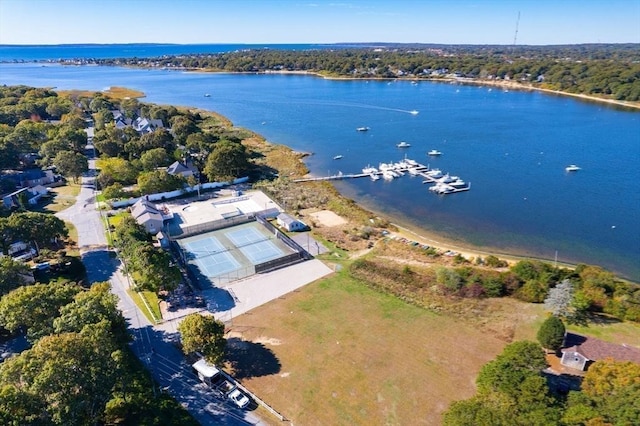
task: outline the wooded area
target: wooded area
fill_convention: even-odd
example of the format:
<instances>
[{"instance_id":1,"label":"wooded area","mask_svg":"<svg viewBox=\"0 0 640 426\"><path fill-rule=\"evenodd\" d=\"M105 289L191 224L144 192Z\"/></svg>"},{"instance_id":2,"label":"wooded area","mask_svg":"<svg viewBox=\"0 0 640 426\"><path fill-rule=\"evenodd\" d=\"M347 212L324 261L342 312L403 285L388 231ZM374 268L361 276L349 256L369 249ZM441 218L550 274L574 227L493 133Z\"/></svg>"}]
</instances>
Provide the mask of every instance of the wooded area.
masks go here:
<instances>
[{"instance_id":1,"label":"wooded area","mask_svg":"<svg viewBox=\"0 0 640 426\"><path fill-rule=\"evenodd\" d=\"M160 58L128 58L91 60L98 64L189 69L233 72L306 71L334 77L363 78L404 78L427 79L464 78L490 82L513 82L528 86L631 102L640 101L640 47L636 44L594 44L551 46L401 45L380 44L375 46L368 45L304 50L259 49L210 54L167 56Z\"/></svg>"}]
</instances>

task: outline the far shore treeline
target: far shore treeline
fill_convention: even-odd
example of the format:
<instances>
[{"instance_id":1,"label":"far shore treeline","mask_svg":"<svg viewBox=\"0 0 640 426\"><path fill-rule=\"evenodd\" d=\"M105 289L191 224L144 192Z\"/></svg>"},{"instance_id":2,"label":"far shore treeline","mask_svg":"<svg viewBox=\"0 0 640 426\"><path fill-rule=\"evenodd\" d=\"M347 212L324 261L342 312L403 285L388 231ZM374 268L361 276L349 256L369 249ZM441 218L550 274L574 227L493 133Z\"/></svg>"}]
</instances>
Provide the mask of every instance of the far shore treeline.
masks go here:
<instances>
[{"instance_id":1,"label":"far shore treeline","mask_svg":"<svg viewBox=\"0 0 640 426\"><path fill-rule=\"evenodd\" d=\"M232 72L308 72L335 78L381 78L390 79L405 78L439 80L455 79L470 79L481 82L502 83L590 96L611 100L630 102L640 102L640 44L592 44L544 46L445 45L417 44L413 45L371 44L346 46L336 45L335 49L326 48L301 50L279 49L252 49L206 54L167 55L163 57L66 60L62 62L96 63L103 65L118 65L171 68Z\"/></svg>"}]
</instances>

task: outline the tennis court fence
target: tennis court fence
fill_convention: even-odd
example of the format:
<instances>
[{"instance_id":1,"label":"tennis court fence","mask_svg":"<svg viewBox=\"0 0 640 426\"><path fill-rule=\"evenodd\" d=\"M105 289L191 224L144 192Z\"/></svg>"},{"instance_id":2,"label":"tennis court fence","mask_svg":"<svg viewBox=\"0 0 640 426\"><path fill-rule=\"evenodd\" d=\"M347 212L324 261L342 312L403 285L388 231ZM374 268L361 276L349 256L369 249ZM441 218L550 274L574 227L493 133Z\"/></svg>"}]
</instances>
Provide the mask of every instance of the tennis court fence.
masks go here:
<instances>
[{"instance_id":1,"label":"tennis court fence","mask_svg":"<svg viewBox=\"0 0 640 426\"><path fill-rule=\"evenodd\" d=\"M274 226L263 217L258 214L255 218L256 221L261 224L281 241L288 246L294 251L299 254L302 259L307 260L311 259L314 257L309 253L301 246L290 238L285 234Z\"/></svg>"},{"instance_id":2,"label":"tennis court fence","mask_svg":"<svg viewBox=\"0 0 640 426\"><path fill-rule=\"evenodd\" d=\"M204 223L182 227L181 230L173 235L169 234L168 237L172 241L220 229L254 221L256 217L252 214L246 214L224 219L220 219Z\"/></svg>"}]
</instances>

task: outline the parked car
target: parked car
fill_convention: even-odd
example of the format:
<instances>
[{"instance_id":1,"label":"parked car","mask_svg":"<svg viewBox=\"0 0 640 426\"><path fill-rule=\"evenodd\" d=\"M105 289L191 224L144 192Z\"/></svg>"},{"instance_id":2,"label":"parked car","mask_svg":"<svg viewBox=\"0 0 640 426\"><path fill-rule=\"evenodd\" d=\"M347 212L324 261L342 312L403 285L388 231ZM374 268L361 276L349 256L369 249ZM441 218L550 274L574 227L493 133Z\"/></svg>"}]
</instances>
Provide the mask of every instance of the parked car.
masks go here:
<instances>
[{"instance_id":1,"label":"parked car","mask_svg":"<svg viewBox=\"0 0 640 426\"><path fill-rule=\"evenodd\" d=\"M228 398L237 406L242 409L246 407L250 402L249 398L245 395L238 389L236 388L228 394Z\"/></svg>"}]
</instances>

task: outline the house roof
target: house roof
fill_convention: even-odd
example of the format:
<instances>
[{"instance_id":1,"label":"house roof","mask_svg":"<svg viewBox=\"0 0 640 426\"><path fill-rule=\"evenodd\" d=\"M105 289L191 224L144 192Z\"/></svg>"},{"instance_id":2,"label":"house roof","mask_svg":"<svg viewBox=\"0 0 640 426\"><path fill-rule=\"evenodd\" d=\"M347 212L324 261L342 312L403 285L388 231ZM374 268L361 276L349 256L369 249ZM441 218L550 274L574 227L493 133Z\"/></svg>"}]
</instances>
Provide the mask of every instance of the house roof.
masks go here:
<instances>
[{"instance_id":1,"label":"house roof","mask_svg":"<svg viewBox=\"0 0 640 426\"><path fill-rule=\"evenodd\" d=\"M173 175L182 173L190 171L195 173L198 170L189 164L190 163L184 164L180 161L176 161L170 165L167 169L167 173Z\"/></svg>"},{"instance_id":2,"label":"house roof","mask_svg":"<svg viewBox=\"0 0 640 426\"><path fill-rule=\"evenodd\" d=\"M287 225L297 222L297 219L286 213L280 213L277 217L278 220Z\"/></svg>"},{"instance_id":3,"label":"house roof","mask_svg":"<svg viewBox=\"0 0 640 426\"><path fill-rule=\"evenodd\" d=\"M640 348L627 345L621 345L609 343L601 340L571 333L567 333L565 337L565 344L566 348L561 352L575 352L583 356L592 361L601 360L610 357L617 361L628 361L640 364Z\"/></svg>"},{"instance_id":4,"label":"house roof","mask_svg":"<svg viewBox=\"0 0 640 426\"><path fill-rule=\"evenodd\" d=\"M161 215L158 213L149 212L145 212L136 218L136 221L142 225L153 221L162 223L163 220Z\"/></svg>"},{"instance_id":5,"label":"house roof","mask_svg":"<svg viewBox=\"0 0 640 426\"><path fill-rule=\"evenodd\" d=\"M160 211L155 204L149 201L144 198L140 198L132 207L131 212L132 216L136 219L142 215L146 213L152 213L161 215Z\"/></svg>"}]
</instances>

